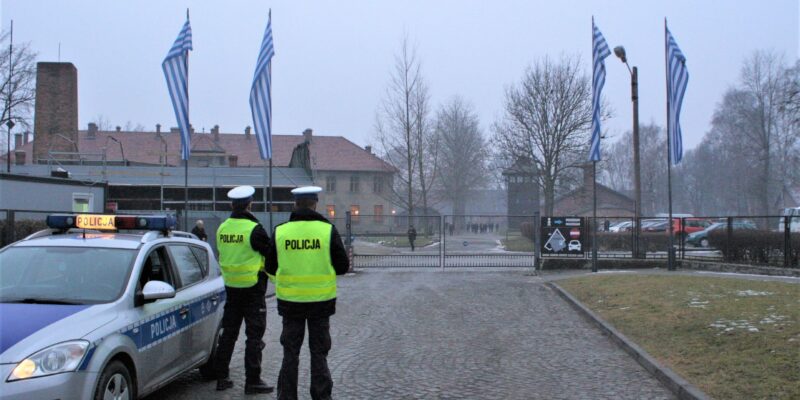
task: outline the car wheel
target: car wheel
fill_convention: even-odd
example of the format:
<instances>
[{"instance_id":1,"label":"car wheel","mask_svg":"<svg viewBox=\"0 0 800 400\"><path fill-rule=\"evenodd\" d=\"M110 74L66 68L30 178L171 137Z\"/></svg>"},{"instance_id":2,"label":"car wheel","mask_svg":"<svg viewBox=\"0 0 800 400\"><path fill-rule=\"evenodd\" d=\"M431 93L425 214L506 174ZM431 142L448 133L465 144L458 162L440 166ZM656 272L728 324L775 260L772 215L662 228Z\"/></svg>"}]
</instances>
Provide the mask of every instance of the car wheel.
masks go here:
<instances>
[{"instance_id":1,"label":"car wheel","mask_svg":"<svg viewBox=\"0 0 800 400\"><path fill-rule=\"evenodd\" d=\"M96 400L136 400L136 388L133 383L129 370L121 361L114 361L107 365L100 376L94 398Z\"/></svg>"},{"instance_id":2,"label":"car wheel","mask_svg":"<svg viewBox=\"0 0 800 400\"><path fill-rule=\"evenodd\" d=\"M700 240L700 243L701 247L709 247L709 243L708 239L704 238Z\"/></svg>"},{"instance_id":3,"label":"car wheel","mask_svg":"<svg viewBox=\"0 0 800 400\"><path fill-rule=\"evenodd\" d=\"M214 380L218 377L216 377L215 361L218 342L222 331L222 327L218 328L213 343L213 345L208 361L199 367L199 371L203 379L208 380Z\"/></svg>"}]
</instances>

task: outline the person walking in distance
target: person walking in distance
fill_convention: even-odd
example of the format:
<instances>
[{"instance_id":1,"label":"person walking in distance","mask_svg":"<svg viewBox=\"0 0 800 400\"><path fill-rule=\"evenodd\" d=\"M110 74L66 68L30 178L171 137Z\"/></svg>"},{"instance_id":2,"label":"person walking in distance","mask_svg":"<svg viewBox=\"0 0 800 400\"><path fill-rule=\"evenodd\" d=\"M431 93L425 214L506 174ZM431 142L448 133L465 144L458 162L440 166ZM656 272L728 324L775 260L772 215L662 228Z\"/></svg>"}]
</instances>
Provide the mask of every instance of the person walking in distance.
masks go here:
<instances>
[{"instance_id":1,"label":"person walking in distance","mask_svg":"<svg viewBox=\"0 0 800 400\"><path fill-rule=\"evenodd\" d=\"M321 187L309 186L291 190L295 200L294 209L288 221L276 227L270 256L267 261L267 272L274 277L278 310L283 319L283 328L280 339L283 350L283 359L277 383L277 398L283 400L297 400L298 370L300 352L307 326L309 335L310 365L311 378L310 387L311 398L315 400L331 400L333 383L326 358L331 347L330 318L335 312L337 293L337 275L344 275L349 269L349 260L342 240L336 228L324 217L315 211Z\"/></svg>"},{"instance_id":2,"label":"person walking in distance","mask_svg":"<svg viewBox=\"0 0 800 400\"><path fill-rule=\"evenodd\" d=\"M413 225L410 225L407 233L412 253L414 250L415 252L415 247L414 242L417 236L417 233Z\"/></svg>"},{"instance_id":3,"label":"person walking in distance","mask_svg":"<svg viewBox=\"0 0 800 400\"><path fill-rule=\"evenodd\" d=\"M245 394L271 393L274 388L266 384L261 378L262 351L265 345L262 339L266 329L266 304L265 297L268 281L265 269L265 259L270 253L270 239L266 231L250 211L255 189L251 186L239 186L229 191L227 196L231 199L232 211L231 216L218 227L216 239L220 267L225 285L226 301L221 325L222 329L215 355L215 367L217 371L217 390L221 391L233 387L233 382L229 378L229 365L242 323L244 320L246 337L245 358Z\"/></svg>"}]
</instances>

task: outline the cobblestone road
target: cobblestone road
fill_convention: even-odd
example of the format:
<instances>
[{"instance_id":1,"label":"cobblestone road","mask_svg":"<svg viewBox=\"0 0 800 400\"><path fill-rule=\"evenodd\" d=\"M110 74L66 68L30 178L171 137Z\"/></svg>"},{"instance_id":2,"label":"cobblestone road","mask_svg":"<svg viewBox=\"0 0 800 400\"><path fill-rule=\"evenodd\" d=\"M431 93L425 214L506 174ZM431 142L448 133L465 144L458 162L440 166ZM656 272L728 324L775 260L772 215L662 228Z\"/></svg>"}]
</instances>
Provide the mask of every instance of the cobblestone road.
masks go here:
<instances>
[{"instance_id":1,"label":"cobblestone road","mask_svg":"<svg viewBox=\"0 0 800 400\"><path fill-rule=\"evenodd\" d=\"M521 272L368 271L339 279L338 313L332 318L333 347L329 360L335 383L334 396L339 399L669 399L673 396L635 362L581 317L536 277L526 276ZM202 382L197 372L187 373L177 381L148 397L152 399L243 399L243 336L239 341L231 367L236 387L221 393L214 391L214 382ZM280 326L274 299L269 302L268 330L265 338L264 379L275 384L282 353L278 341ZM304 344L299 393L308 397L308 349Z\"/></svg>"}]
</instances>

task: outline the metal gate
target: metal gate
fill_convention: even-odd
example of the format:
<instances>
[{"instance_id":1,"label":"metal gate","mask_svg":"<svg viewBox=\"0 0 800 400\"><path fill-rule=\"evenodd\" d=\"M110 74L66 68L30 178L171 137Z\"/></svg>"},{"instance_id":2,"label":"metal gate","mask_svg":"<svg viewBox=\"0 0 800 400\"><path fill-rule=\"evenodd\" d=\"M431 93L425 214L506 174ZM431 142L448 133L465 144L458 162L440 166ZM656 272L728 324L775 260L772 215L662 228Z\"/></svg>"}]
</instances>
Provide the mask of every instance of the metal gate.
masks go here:
<instances>
[{"instance_id":1,"label":"metal gate","mask_svg":"<svg viewBox=\"0 0 800 400\"><path fill-rule=\"evenodd\" d=\"M537 216L482 215L409 216L363 215L347 215L345 220L346 243L352 252L353 267L357 269L370 268L469 268L501 267L536 268L535 238Z\"/></svg>"}]
</instances>

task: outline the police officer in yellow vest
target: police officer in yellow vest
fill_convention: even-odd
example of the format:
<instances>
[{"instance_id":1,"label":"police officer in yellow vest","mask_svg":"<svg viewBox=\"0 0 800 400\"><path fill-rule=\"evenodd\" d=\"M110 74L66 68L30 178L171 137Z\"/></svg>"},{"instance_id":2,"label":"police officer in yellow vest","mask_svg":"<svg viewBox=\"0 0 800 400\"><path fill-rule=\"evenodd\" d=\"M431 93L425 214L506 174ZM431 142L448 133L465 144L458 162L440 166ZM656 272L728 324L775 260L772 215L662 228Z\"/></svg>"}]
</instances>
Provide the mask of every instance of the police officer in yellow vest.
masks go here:
<instances>
[{"instance_id":1,"label":"police officer in yellow vest","mask_svg":"<svg viewBox=\"0 0 800 400\"><path fill-rule=\"evenodd\" d=\"M327 356L331 346L329 317L335 313L337 289L336 276L345 274L349 269L349 260L341 238L335 227L324 217L315 211L321 187L309 186L292 190L295 200L295 207L288 222L278 225L274 234L273 250L267 263L267 272L274 277L279 315L283 316L283 328L280 339L284 351L282 364L278 380L278 400L297 399L298 367L300 350L304 339L306 324L309 332L310 366L311 377L310 390L312 399L331 399L333 383L327 362Z\"/></svg>"},{"instance_id":2,"label":"police officer in yellow vest","mask_svg":"<svg viewBox=\"0 0 800 400\"><path fill-rule=\"evenodd\" d=\"M220 268L225 283L226 301L222 323L222 331L216 351L215 366L217 370L217 390L225 390L232 387L233 383L229 378L229 365L242 322L244 321L246 337L245 360L245 394L270 393L274 388L267 385L261 378L261 365L264 343L262 339L266 329L266 304L265 297L268 280L265 270L265 257L270 253L270 239L266 231L250 211L255 189L251 186L239 186L229 191L228 196L232 201L232 215L218 227L216 239Z\"/></svg>"}]
</instances>

